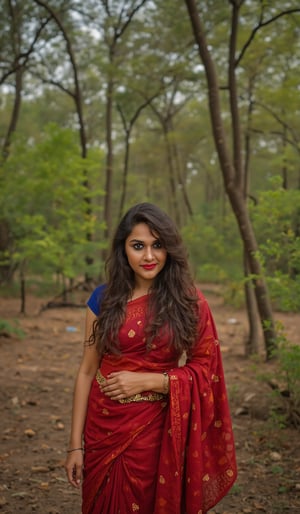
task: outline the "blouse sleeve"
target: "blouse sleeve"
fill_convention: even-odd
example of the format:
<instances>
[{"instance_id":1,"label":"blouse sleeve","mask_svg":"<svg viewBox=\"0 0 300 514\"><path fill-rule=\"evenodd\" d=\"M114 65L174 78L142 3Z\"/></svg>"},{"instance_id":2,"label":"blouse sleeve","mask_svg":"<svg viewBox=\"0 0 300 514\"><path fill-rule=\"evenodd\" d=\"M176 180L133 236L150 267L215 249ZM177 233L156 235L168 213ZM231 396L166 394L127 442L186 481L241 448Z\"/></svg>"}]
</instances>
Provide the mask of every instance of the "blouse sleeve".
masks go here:
<instances>
[{"instance_id":1,"label":"blouse sleeve","mask_svg":"<svg viewBox=\"0 0 300 514\"><path fill-rule=\"evenodd\" d=\"M96 316L98 316L100 312L100 308L104 293L106 286L106 284L101 284L103 285L98 286L92 293L87 302L87 305Z\"/></svg>"}]
</instances>

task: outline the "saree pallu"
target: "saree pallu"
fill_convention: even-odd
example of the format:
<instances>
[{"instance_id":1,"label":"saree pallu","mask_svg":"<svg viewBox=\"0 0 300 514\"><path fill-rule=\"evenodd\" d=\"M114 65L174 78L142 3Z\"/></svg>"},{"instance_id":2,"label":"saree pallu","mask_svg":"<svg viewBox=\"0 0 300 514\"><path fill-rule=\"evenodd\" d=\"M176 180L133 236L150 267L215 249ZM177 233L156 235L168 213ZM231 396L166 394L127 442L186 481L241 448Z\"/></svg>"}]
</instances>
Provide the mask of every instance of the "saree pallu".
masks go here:
<instances>
[{"instance_id":1,"label":"saree pallu","mask_svg":"<svg viewBox=\"0 0 300 514\"><path fill-rule=\"evenodd\" d=\"M164 427L156 493L155 514L205 514L223 498L235 482L237 475L237 469L233 433L226 389L220 349L214 322L207 304L203 298L201 305L201 313L202 325L198 344L183 367L171 370L169 374L170 381L169 406Z\"/></svg>"},{"instance_id":2,"label":"saree pallu","mask_svg":"<svg viewBox=\"0 0 300 514\"><path fill-rule=\"evenodd\" d=\"M203 296L199 293L200 324L197 344L183 367L178 367L178 357L170 348L167 333L157 338L149 352L145 351L144 327L147 297L142 297L128 304L125 322L120 331L121 356L108 355L102 360L100 372L105 377L112 371L121 370L162 372L167 370L170 378L170 390L168 398L155 401L145 401L122 404L104 396L95 377L91 389L84 434L85 450L84 475L82 495L82 514L128 514L136 512L140 514L203 514L223 497L232 485L236 477L236 467L233 438L219 345L209 308Z\"/></svg>"}]
</instances>

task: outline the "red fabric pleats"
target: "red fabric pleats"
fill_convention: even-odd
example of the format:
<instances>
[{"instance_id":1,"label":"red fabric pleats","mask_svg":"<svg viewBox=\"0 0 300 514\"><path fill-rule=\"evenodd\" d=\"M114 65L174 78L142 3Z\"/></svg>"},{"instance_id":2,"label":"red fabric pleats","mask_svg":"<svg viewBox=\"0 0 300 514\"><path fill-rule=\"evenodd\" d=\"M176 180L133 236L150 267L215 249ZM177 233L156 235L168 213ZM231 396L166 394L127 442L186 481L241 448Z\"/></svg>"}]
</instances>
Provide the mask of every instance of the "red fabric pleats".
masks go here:
<instances>
[{"instance_id":1,"label":"red fabric pleats","mask_svg":"<svg viewBox=\"0 0 300 514\"><path fill-rule=\"evenodd\" d=\"M165 418L166 402L161 401L140 403L123 404L104 398L97 383L92 386L90 398L89 412L85 429L85 450L84 477L82 495L82 514L127 514L131 512L138 512L146 514L153 514L157 471L160 452L161 436Z\"/></svg>"}]
</instances>

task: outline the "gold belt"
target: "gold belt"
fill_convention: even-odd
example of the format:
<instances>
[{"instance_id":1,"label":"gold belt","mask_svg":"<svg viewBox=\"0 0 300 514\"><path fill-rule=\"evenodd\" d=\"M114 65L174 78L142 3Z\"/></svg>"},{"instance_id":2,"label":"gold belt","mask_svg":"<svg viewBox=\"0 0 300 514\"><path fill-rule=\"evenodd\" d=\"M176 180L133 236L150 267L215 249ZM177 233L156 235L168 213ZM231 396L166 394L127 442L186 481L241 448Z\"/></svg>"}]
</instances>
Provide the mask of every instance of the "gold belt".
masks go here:
<instances>
[{"instance_id":1,"label":"gold belt","mask_svg":"<svg viewBox=\"0 0 300 514\"><path fill-rule=\"evenodd\" d=\"M118 402L124 404L135 402L141 402L146 401L151 402L158 401L164 399L166 399L166 395L165 395L161 393L152 392L148 394L144 394L139 393L135 394L123 399L119 399ZM96 374L96 380L100 386L106 383L106 381L102 374L101 374L99 370L98 370Z\"/></svg>"}]
</instances>

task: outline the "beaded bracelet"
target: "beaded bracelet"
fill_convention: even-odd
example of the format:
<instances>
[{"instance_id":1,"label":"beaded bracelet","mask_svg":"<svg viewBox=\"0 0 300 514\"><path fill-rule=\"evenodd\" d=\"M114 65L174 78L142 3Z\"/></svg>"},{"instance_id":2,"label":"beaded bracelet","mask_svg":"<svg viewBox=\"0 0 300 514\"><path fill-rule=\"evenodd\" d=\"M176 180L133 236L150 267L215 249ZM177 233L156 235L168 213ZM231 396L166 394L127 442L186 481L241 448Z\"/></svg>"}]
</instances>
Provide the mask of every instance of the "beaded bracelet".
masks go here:
<instances>
[{"instance_id":1,"label":"beaded bracelet","mask_svg":"<svg viewBox=\"0 0 300 514\"><path fill-rule=\"evenodd\" d=\"M79 450L83 451L83 449L81 446L80 448L76 448L68 450L67 449L67 453L71 453L71 452Z\"/></svg>"}]
</instances>

